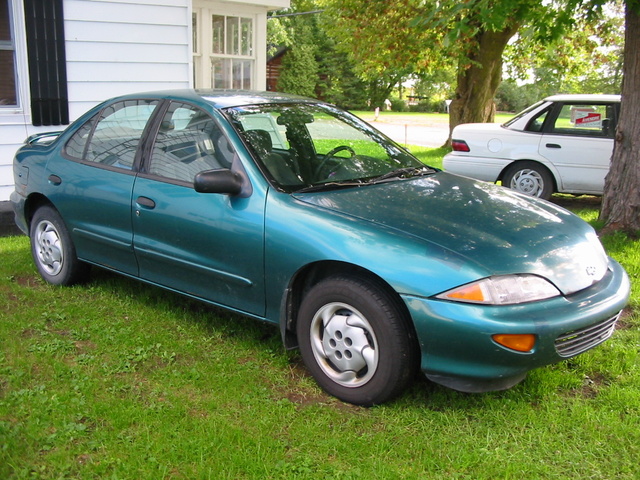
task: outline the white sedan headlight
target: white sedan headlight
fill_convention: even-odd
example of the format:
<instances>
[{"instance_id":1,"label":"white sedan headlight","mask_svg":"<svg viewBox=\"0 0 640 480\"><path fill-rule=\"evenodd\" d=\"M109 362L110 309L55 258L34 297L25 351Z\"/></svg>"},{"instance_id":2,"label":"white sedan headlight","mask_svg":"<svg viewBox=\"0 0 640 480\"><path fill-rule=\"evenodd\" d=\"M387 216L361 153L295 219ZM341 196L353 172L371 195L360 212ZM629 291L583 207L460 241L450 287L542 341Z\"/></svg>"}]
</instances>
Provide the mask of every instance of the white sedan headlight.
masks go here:
<instances>
[{"instance_id":1,"label":"white sedan headlight","mask_svg":"<svg viewBox=\"0 0 640 480\"><path fill-rule=\"evenodd\" d=\"M545 279L534 275L523 274L521 275L510 275L489 277L453 289L438 295L437 298L452 301L491 305L510 305L546 299L560 295L560 291L555 286Z\"/></svg>"}]
</instances>

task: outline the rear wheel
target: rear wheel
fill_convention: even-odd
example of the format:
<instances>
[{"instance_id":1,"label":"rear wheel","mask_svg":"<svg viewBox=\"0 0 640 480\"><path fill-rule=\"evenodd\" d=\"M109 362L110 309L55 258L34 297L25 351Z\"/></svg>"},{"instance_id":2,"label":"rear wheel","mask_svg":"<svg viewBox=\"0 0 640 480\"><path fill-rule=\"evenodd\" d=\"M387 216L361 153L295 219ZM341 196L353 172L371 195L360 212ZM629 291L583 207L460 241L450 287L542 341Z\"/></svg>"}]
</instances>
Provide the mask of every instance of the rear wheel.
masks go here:
<instances>
[{"instance_id":1,"label":"rear wheel","mask_svg":"<svg viewBox=\"0 0 640 480\"><path fill-rule=\"evenodd\" d=\"M297 332L301 353L306 366L321 387L331 394L346 402L366 406L380 404L399 394L413 377L417 365L418 351L414 334L405 319L395 299L383 289L360 278L339 276L326 279L312 288L303 300L298 319Z\"/></svg>"},{"instance_id":2,"label":"rear wheel","mask_svg":"<svg viewBox=\"0 0 640 480\"><path fill-rule=\"evenodd\" d=\"M36 211L31 221L30 230L31 249L33 258L37 268L42 277L49 283L57 285L70 285L85 280L90 267L77 259L75 248L64 222L57 211L49 206L43 206Z\"/></svg>"},{"instance_id":3,"label":"rear wheel","mask_svg":"<svg viewBox=\"0 0 640 480\"><path fill-rule=\"evenodd\" d=\"M554 192L554 185L552 176L546 167L534 162L528 162L521 162L509 167L504 176L503 185L524 194L548 200Z\"/></svg>"}]
</instances>

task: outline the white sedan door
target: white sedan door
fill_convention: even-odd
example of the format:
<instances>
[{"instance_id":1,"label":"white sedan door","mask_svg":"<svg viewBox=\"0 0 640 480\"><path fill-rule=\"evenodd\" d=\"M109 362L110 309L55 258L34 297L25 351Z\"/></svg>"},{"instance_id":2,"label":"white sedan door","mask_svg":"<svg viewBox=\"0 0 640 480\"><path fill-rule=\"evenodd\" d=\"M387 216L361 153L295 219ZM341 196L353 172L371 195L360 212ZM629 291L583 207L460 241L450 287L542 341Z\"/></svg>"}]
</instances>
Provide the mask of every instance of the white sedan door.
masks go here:
<instances>
[{"instance_id":1,"label":"white sedan door","mask_svg":"<svg viewBox=\"0 0 640 480\"><path fill-rule=\"evenodd\" d=\"M567 104L555 111L553 120L543 135L539 147L539 153L553 164L559 173L561 184L558 189L567 192L585 192L602 194L604 185L604 179L609 169L613 145L613 135L615 127L615 114L613 105Z\"/></svg>"},{"instance_id":2,"label":"white sedan door","mask_svg":"<svg viewBox=\"0 0 640 480\"><path fill-rule=\"evenodd\" d=\"M572 192L570 191L588 192L596 194L602 194L604 186L604 179L609 169L613 145L613 138L576 137L561 135L546 134L542 137L539 153L554 164L561 177L562 184L558 190Z\"/></svg>"}]
</instances>

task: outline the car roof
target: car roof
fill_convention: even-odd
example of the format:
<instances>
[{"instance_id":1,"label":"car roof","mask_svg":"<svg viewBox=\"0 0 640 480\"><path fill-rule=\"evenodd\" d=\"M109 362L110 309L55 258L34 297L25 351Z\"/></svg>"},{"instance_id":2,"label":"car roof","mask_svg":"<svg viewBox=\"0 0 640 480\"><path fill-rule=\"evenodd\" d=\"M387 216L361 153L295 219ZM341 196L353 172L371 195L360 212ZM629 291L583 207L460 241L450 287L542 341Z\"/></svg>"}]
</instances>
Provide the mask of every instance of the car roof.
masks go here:
<instances>
[{"instance_id":1,"label":"car roof","mask_svg":"<svg viewBox=\"0 0 640 480\"><path fill-rule=\"evenodd\" d=\"M620 102L621 98L621 95L601 94L560 94L551 96L545 98L544 101L559 102L583 102L587 103L608 102L606 103Z\"/></svg>"},{"instance_id":2,"label":"car roof","mask_svg":"<svg viewBox=\"0 0 640 480\"><path fill-rule=\"evenodd\" d=\"M153 91L129 94L110 100L122 100L144 98L158 98L178 100L190 100L200 102L204 101L219 109L222 108L261 104L276 103L319 103L319 101L310 98L277 92L242 90L204 89L178 89L174 90Z\"/></svg>"}]
</instances>

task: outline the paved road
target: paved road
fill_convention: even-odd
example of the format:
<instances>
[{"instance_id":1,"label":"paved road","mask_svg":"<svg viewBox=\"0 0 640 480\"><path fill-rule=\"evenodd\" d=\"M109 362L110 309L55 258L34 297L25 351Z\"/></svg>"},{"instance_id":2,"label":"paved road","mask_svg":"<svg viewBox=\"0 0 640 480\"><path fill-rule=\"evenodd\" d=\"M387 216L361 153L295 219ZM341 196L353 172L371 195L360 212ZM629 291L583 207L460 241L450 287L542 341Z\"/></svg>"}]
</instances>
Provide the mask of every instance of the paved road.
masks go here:
<instances>
[{"instance_id":1,"label":"paved road","mask_svg":"<svg viewBox=\"0 0 640 480\"><path fill-rule=\"evenodd\" d=\"M406 117L398 116L390 116L380 115L379 119L375 120L373 114L368 112L360 117L401 145L414 145L428 147L441 147L446 141L448 137L448 117L443 115L442 119L424 118L412 115Z\"/></svg>"},{"instance_id":2,"label":"paved road","mask_svg":"<svg viewBox=\"0 0 640 480\"><path fill-rule=\"evenodd\" d=\"M397 124L382 122L370 122L373 126L398 143L402 145L413 145L429 147L439 147L443 145L447 139L448 135L448 127L428 126L417 124Z\"/></svg>"}]
</instances>

